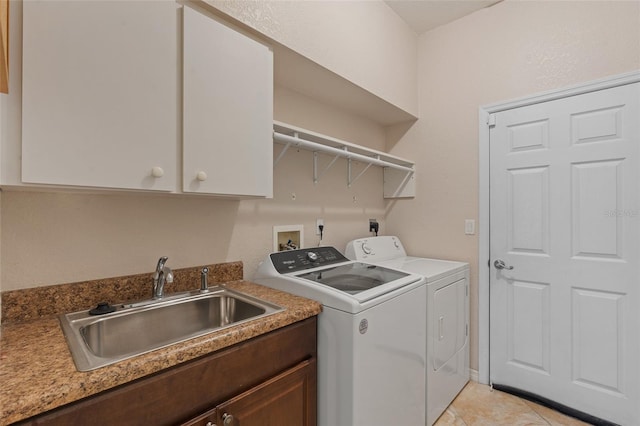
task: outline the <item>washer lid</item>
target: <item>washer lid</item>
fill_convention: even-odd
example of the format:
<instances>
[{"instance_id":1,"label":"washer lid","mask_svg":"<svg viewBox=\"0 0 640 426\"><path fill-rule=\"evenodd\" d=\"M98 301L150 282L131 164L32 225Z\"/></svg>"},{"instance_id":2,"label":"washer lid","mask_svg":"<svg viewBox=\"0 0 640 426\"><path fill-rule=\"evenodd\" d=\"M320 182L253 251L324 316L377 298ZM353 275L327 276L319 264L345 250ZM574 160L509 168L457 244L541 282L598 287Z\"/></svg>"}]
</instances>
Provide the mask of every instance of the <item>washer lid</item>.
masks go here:
<instances>
[{"instance_id":1,"label":"washer lid","mask_svg":"<svg viewBox=\"0 0 640 426\"><path fill-rule=\"evenodd\" d=\"M254 279L263 284L305 297L320 301L323 305L353 313L364 310L425 284L423 276L405 271L399 271L383 266L349 260L334 248L329 246L273 253L260 267Z\"/></svg>"},{"instance_id":2,"label":"washer lid","mask_svg":"<svg viewBox=\"0 0 640 426\"><path fill-rule=\"evenodd\" d=\"M299 284L314 292L322 299L322 303L340 309L338 300L346 301L350 300L349 304L364 309L394 297L425 283L424 278L419 275L395 270L381 266L358 262L351 262L346 264L310 270L289 275L298 279Z\"/></svg>"},{"instance_id":3,"label":"washer lid","mask_svg":"<svg viewBox=\"0 0 640 426\"><path fill-rule=\"evenodd\" d=\"M410 274L376 265L367 264L359 262L355 262L343 265L310 272L297 276L299 277L316 282L350 294L357 294L386 284L410 276Z\"/></svg>"}]
</instances>

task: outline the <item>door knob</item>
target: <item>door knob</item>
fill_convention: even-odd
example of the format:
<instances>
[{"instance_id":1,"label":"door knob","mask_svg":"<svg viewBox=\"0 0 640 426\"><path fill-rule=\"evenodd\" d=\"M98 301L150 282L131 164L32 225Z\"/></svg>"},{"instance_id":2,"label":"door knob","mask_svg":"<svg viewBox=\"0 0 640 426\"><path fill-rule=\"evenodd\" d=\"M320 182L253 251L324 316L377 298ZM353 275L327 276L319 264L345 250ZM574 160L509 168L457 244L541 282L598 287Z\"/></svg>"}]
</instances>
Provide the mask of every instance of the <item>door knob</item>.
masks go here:
<instances>
[{"instance_id":1,"label":"door knob","mask_svg":"<svg viewBox=\"0 0 640 426\"><path fill-rule=\"evenodd\" d=\"M508 270L512 270L515 268L512 266L506 266L505 262L503 260L499 259L497 259L494 263L494 267L499 270L505 269Z\"/></svg>"}]
</instances>

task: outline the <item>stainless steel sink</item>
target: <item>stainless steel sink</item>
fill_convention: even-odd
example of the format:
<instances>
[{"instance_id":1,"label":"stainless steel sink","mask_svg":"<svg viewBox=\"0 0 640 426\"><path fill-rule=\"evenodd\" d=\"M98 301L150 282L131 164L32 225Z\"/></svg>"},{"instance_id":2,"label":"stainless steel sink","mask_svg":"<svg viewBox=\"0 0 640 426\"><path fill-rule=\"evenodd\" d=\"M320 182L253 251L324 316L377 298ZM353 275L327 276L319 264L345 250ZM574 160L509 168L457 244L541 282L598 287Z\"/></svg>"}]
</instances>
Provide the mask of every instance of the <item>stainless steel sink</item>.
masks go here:
<instances>
[{"instance_id":1,"label":"stainless steel sink","mask_svg":"<svg viewBox=\"0 0 640 426\"><path fill-rule=\"evenodd\" d=\"M100 315L91 315L86 311L65 314L60 316L60 321L77 368L81 371L88 371L157 349L252 320L264 317L283 310L280 306L222 287L212 287L208 292L202 293L197 291L170 296L164 299L144 301L116 306L116 312Z\"/></svg>"}]
</instances>

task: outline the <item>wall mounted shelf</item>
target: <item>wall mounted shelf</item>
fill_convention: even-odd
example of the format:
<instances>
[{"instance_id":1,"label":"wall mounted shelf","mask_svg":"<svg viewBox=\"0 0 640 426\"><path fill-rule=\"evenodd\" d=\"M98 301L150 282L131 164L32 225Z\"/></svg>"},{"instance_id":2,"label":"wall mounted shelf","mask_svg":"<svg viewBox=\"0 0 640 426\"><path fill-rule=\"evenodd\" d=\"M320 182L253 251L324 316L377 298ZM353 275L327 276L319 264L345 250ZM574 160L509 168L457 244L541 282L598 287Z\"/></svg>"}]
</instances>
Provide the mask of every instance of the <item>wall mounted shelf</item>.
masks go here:
<instances>
[{"instance_id":1,"label":"wall mounted shelf","mask_svg":"<svg viewBox=\"0 0 640 426\"><path fill-rule=\"evenodd\" d=\"M415 163L405 159L328 136L284 123L275 121L273 138L275 143L284 144L283 148L274 160L275 167L291 146L313 152L313 171L314 183L318 183L322 175L333 166L339 158L346 158L348 162L347 176L347 185L350 186L357 180L372 166L378 166L383 168L383 192L384 198L406 198L415 196ZM334 157L324 169L319 170L318 163L318 153L323 153ZM365 168L353 178L351 161L357 161L366 164Z\"/></svg>"}]
</instances>

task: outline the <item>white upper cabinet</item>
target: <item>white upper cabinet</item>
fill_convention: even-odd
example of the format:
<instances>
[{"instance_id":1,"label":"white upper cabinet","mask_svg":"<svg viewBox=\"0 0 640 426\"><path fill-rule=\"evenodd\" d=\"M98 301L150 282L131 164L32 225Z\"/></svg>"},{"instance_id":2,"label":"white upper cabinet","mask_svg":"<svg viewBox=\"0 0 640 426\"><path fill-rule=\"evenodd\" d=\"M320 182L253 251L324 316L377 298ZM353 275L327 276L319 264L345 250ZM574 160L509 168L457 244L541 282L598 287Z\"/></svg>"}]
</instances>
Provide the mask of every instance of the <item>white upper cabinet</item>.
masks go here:
<instances>
[{"instance_id":1,"label":"white upper cabinet","mask_svg":"<svg viewBox=\"0 0 640 426\"><path fill-rule=\"evenodd\" d=\"M169 191L176 190L176 158L178 111L178 97L177 5L170 1L33 1L24 1L23 38L22 181L26 183Z\"/></svg>"},{"instance_id":2,"label":"white upper cabinet","mask_svg":"<svg viewBox=\"0 0 640 426\"><path fill-rule=\"evenodd\" d=\"M273 173L273 54L270 48L189 7L184 7L183 50L183 192L190 192L241 196L272 197Z\"/></svg>"}]
</instances>

